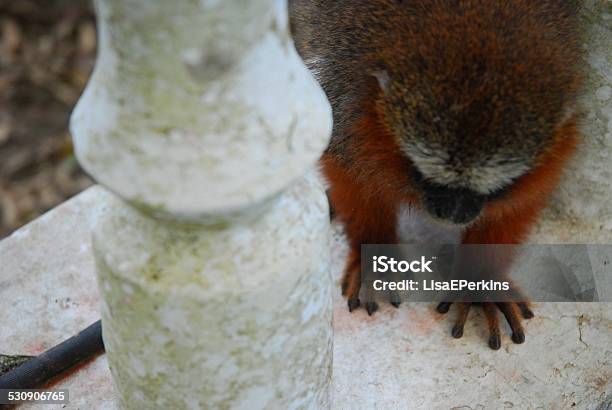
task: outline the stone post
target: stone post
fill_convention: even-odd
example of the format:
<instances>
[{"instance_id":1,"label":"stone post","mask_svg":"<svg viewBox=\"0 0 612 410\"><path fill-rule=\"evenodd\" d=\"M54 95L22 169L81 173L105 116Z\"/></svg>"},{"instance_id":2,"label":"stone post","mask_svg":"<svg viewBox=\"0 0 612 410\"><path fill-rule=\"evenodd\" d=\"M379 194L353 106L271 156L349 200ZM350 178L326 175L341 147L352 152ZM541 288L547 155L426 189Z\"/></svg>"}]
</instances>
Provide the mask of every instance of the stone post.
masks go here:
<instances>
[{"instance_id":1,"label":"stone post","mask_svg":"<svg viewBox=\"0 0 612 410\"><path fill-rule=\"evenodd\" d=\"M324 94L298 57L289 34L285 0L97 0L96 4L99 35L99 54L94 73L70 120L76 153L81 165L109 191L99 210L93 240L102 305L103 335L113 378L124 408L136 409L169 408L328 408L332 346L328 207L323 190L313 166L327 144L331 129L331 111Z\"/></svg>"}]
</instances>

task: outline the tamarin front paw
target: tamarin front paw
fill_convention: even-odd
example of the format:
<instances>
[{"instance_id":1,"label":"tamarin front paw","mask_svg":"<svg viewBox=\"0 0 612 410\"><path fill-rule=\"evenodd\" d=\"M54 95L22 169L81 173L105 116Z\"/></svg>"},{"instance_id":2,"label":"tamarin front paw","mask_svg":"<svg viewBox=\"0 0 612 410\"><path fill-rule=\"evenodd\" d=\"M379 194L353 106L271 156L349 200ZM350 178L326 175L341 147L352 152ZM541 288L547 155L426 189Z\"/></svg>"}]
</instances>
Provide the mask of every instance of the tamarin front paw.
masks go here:
<instances>
[{"instance_id":1,"label":"tamarin front paw","mask_svg":"<svg viewBox=\"0 0 612 410\"><path fill-rule=\"evenodd\" d=\"M489 337L488 344L491 349L498 350L501 346L501 342L498 315L497 310L501 311L512 329L512 341L518 344L523 343L525 339L525 334L521 323L521 319L529 319L535 316L529 307L528 302L486 302L482 303L460 302L456 302L459 313L451 332L453 338L458 338L462 337L465 323L467 319L470 309L473 304L478 304L482 305L487 322L489 331ZM449 310L452 302L441 302L436 309L439 313L446 314Z\"/></svg>"},{"instance_id":2,"label":"tamarin front paw","mask_svg":"<svg viewBox=\"0 0 612 410\"><path fill-rule=\"evenodd\" d=\"M352 292L350 295L346 292L347 287L343 286L343 294L347 299L347 305L350 313L352 312L361 306L361 302L358 296L359 288L357 288L357 293ZM363 307L365 308L369 316L371 316L377 311L379 307L377 303L373 301L363 302Z\"/></svg>"},{"instance_id":3,"label":"tamarin front paw","mask_svg":"<svg viewBox=\"0 0 612 410\"><path fill-rule=\"evenodd\" d=\"M342 287L342 294L347 300L347 305L350 313L356 309L359 308L362 304L359 298L359 294L361 287L360 265L353 264L346 270L342 280L341 289ZM378 302L373 301L368 301L363 303L363 306L366 310L371 317L379 308ZM398 297L392 297L390 303L397 308L401 305Z\"/></svg>"},{"instance_id":4,"label":"tamarin front paw","mask_svg":"<svg viewBox=\"0 0 612 410\"><path fill-rule=\"evenodd\" d=\"M372 316L379 308L378 302L371 301L369 302L364 302L363 305L367 312L369 316ZM360 298L348 298L347 301L347 305L350 313L351 312L361 306ZM396 308L400 307L400 302L390 302L390 304Z\"/></svg>"}]
</instances>

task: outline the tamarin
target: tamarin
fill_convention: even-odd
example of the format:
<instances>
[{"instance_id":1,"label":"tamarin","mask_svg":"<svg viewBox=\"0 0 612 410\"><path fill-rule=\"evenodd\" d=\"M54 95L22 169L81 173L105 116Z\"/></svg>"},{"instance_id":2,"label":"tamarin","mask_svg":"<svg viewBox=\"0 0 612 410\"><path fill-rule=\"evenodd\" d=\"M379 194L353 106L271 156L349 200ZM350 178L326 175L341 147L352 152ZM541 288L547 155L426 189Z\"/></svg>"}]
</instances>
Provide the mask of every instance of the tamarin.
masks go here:
<instances>
[{"instance_id":1,"label":"tamarin","mask_svg":"<svg viewBox=\"0 0 612 410\"><path fill-rule=\"evenodd\" d=\"M465 244L518 244L524 241L558 181L579 140L577 129L579 114L576 104L580 83L580 35L577 22L579 2L565 0L289 0L290 26L298 52L322 86L332 106L334 123L332 139L321 160L322 171L328 182L331 206L344 225L351 249L341 284L350 311L360 307L360 244L399 242L401 232L440 232ZM512 341L522 343L525 337L522 321L534 316L526 302L482 303L489 330L489 347L500 349L498 310L502 312L512 329ZM471 303L457 303L459 314L451 335L461 337ZM379 307L374 302L362 303L370 315ZM438 312L447 313L451 303L439 303Z\"/></svg>"}]
</instances>

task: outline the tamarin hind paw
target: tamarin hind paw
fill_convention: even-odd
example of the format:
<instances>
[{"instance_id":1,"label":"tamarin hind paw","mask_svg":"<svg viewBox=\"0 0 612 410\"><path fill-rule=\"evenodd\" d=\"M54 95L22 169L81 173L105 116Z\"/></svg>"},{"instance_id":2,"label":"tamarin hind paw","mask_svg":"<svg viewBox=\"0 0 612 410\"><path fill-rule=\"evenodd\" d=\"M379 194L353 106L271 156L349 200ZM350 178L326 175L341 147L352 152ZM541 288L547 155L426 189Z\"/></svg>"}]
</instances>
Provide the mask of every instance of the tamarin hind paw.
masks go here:
<instances>
[{"instance_id":1,"label":"tamarin hind paw","mask_svg":"<svg viewBox=\"0 0 612 410\"><path fill-rule=\"evenodd\" d=\"M525 341L525 333L521 321L523 319L531 319L534 315L527 302L486 302L481 304L484 310L485 317L489 328L489 337L488 344L491 349L498 350L501 346L500 328L497 310L501 311L510 326L512 333L511 340L518 345ZM452 329L451 333L454 338L460 338L463 336L464 328L472 303L466 302L455 302L459 314ZM446 314L449 310L452 302L441 302L436 309L439 313Z\"/></svg>"}]
</instances>

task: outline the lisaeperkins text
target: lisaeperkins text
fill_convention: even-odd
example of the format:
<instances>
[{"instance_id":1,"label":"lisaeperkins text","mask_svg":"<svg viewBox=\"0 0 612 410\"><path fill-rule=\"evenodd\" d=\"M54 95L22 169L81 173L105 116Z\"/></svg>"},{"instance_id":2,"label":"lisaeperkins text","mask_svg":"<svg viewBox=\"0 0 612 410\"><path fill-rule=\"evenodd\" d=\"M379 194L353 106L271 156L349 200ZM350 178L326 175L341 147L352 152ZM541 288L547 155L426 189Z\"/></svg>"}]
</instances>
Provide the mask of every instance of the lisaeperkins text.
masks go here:
<instances>
[{"instance_id":1,"label":"lisaeperkins text","mask_svg":"<svg viewBox=\"0 0 612 410\"><path fill-rule=\"evenodd\" d=\"M505 281L483 280L478 281L458 280L440 281L429 279L423 279L419 285L419 281L413 280L386 281L378 279L373 281L373 289L379 291L389 290L393 291L398 290L416 291L420 290L427 291L461 291L465 290L474 291L507 291L511 288L509 282Z\"/></svg>"}]
</instances>

